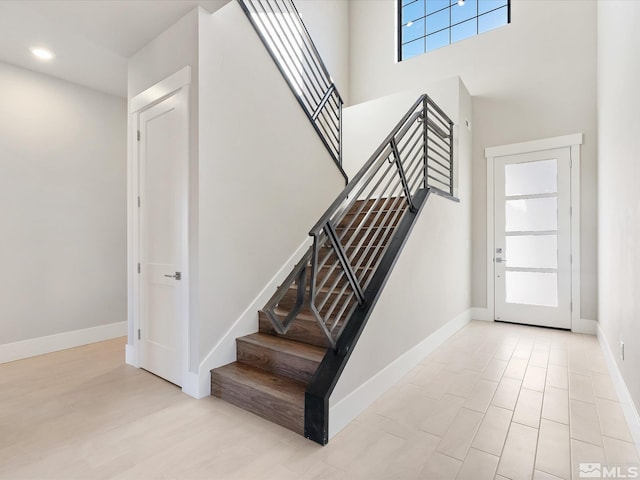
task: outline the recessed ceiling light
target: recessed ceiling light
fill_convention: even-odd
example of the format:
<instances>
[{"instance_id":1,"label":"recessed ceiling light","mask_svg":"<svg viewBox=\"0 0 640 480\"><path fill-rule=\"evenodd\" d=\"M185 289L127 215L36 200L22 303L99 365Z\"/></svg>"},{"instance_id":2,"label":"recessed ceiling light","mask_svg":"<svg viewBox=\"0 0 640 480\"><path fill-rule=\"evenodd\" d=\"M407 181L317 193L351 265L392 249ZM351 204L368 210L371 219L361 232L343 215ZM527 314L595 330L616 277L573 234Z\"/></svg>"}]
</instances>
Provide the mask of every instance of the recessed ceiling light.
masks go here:
<instances>
[{"instance_id":1,"label":"recessed ceiling light","mask_svg":"<svg viewBox=\"0 0 640 480\"><path fill-rule=\"evenodd\" d=\"M53 52L43 48L35 48L37 47L31 48L31 50L32 54L41 60L50 60L54 58L54 56Z\"/></svg>"}]
</instances>

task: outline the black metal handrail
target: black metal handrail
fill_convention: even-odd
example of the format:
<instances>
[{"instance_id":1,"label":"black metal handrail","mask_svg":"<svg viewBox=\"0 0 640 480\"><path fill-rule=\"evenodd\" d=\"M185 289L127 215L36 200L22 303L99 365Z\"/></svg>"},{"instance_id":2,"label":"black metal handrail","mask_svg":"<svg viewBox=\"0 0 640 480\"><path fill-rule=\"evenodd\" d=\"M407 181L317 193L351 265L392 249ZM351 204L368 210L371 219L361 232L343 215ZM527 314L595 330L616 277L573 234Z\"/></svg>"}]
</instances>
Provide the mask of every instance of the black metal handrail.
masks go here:
<instances>
[{"instance_id":1,"label":"black metal handrail","mask_svg":"<svg viewBox=\"0 0 640 480\"><path fill-rule=\"evenodd\" d=\"M301 309L308 307L333 348L337 348L337 342L355 309L368 301L365 293L383 259L395 231L406 211L416 212L421 205L415 198L425 199L425 191L453 197L453 121L426 95L421 95L310 231L314 244L263 310L271 320L278 332L284 333ZM284 313L278 304L292 287L296 290L296 304Z\"/></svg>"},{"instance_id":2,"label":"black metal handrail","mask_svg":"<svg viewBox=\"0 0 640 480\"><path fill-rule=\"evenodd\" d=\"M342 110L343 100L303 22L292 0L237 0L258 34L274 61L286 80L299 103L335 162L344 178L348 181L346 174L342 168Z\"/></svg>"}]
</instances>

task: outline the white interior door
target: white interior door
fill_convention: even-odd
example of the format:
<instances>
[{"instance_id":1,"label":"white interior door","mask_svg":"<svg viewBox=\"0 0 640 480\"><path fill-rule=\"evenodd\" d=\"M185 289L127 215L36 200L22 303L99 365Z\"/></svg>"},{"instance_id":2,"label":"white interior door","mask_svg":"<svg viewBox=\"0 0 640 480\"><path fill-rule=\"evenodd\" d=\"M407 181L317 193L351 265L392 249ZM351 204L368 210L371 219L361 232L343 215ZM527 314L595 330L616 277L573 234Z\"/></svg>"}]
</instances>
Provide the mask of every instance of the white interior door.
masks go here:
<instances>
[{"instance_id":1,"label":"white interior door","mask_svg":"<svg viewBox=\"0 0 640 480\"><path fill-rule=\"evenodd\" d=\"M496 157L494 167L494 206L495 212L494 267L495 320L568 329L571 327L571 286L570 165L570 148L557 149L509 156Z\"/></svg>"},{"instance_id":2,"label":"white interior door","mask_svg":"<svg viewBox=\"0 0 640 480\"><path fill-rule=\"evenodd\" d=\"M187 162L188 158L186 100L179 91L139 113L139 184L140 200L139 204L140 240L140 324L139 339L141 367L178 385L182 384L181 374L182 370L181 333L187 299L185 280L188 216Z\"/></svg>"}]
</instances>

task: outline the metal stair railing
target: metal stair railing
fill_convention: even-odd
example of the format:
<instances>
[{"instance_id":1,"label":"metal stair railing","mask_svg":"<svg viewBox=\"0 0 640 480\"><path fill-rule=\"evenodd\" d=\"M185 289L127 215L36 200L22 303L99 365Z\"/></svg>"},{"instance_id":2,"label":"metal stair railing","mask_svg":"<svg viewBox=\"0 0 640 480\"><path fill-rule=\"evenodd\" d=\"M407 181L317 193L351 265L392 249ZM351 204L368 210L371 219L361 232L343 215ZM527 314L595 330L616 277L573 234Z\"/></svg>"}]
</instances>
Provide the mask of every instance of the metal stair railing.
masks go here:
<instances>
[{"instance_id":1,"label":"metal stair railing","mask_svg":"<svg viewBox=\"0 0 640 480\"><path fill-rule=\"evenodd\" d=\"M313 240L313 245L268 303L263 310L279 333L285 333L302 308L308 307L326 336L332 348L336 349L338 340L355 309L368 301L365 292L383 258L396 227L406 211L416 212L420 205L414 200L419 192L425 190L453 198L454 181L453 148L453 121L426 95L421 95L361 169L309 232ZM279 303L292 288L296 291L296 304L284 313Z\"/></svg>"},{"instance_id":2,"label":"metal stair railing","mask_svg":"<svg viewBox=\"0 0 640 480\"><path fill-rule=\"evenodd\" d=\"M343 100L303 22L292 0L237 0L290 87L300 105L320 137L347 182L347 177L342 167L342 110Z\"/></svg>"}]
</instances>

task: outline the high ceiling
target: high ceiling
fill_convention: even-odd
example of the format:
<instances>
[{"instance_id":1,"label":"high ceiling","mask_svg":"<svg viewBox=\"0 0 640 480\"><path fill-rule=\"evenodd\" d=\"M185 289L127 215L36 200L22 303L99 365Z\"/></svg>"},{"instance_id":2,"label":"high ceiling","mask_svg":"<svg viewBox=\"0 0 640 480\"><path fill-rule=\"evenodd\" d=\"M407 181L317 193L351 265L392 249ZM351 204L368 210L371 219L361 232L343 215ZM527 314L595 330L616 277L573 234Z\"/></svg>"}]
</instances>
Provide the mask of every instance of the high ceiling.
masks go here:
<instances>
[{"instance_id":1,"label":"high ceiling","mask_svg":"<svg viewBox=\"0 0 640 480\"><path fill-rule=\"evenodd\" d=\"M230 0L0 0L0 61L16 65L60 78L111 94L126 97L127 58L129 57L196 6L201 6L212 13ZM30 47L45 47L55 52L55 59L49 62L38 61L30 52Z\"/></svg>"}]
</instances>

